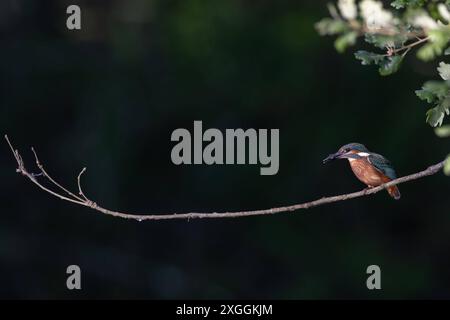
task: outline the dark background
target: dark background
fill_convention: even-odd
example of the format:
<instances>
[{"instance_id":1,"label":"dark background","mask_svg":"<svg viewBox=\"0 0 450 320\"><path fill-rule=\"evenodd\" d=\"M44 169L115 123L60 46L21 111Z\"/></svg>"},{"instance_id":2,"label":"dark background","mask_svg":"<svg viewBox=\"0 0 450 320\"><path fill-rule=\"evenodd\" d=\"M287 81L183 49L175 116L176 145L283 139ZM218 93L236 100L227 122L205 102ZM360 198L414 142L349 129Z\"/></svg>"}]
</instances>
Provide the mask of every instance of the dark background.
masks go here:
<instances>
[{"instance_id":1,"label":"dark background","mask_svg":"<svg viewBox=\"0 0 450 320\"><path fill-rule=\"evenodd\" d=\"M35 145L50 174L76 190L76 176L83 166L89 167L83 184L88 196L107 208L138 212L224 211L266 208L303 202L324 196L358 191L364 187L353 175L345 161L323 166L321 160L345 143L357 141L388 157L395 165L398 175L411 174L443 159L449 151L449 140L437 138L425 121L426 105L413 94L425 80L435 77L437 61L426 65L410 56L399 73L383 79L374 68L361 66L353 57L354 48L339 56L333 48L333 39L318 36L313 24L328 14L325 1L240 1L236 0L124 1L22 1L2 0L0 4L0 126L21 151L29 168L35 164L28 146ZM16 165L6 143L0 145L1 210L0 215L0 298L284 298L450 298L450 251L449 178L441 174L400 186L403 198L396 202L383 193L288 214L237 219L146 222L129 221L111 217L52 198L15 173ZM199 166L174 166L170 159L172 130L182 127L192 130L194 120L202 120L205 128L280 128L280 170L276 176L259 176L259 165ZM66 6L77 3L82 9L82 31L66 30ZM82 291L66 290L66 266L76 264L82 268ZM382 269L382 291L366 290L366 268L375 263Z\"/></svg>"}]
</instances>

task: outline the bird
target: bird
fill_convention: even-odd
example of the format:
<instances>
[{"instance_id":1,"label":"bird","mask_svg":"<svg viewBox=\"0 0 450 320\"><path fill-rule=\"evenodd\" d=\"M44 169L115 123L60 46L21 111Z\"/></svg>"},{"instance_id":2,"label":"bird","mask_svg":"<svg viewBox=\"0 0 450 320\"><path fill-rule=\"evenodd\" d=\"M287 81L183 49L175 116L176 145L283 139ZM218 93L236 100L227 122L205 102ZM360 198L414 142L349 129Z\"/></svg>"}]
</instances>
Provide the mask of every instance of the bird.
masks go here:
<instances>
[{"instance_id":1,"label":"bird","mask_svg":"<svg viewBox=\"0 0 450 320\"><path fill-rule=\"evenodd\" d=\"M381 155L370 151L361 143L350 143L343 146L335 153L331 154L323 160L324 164L336 159L348 159L351 168L356 177L362 182L367 185L368 188L372 188L384 184L397 178L396 173L390 161ZM398 186L394 185L387 188L389 195L396 200L399 200L401 196Z\"/></svg>"}]
</instances>

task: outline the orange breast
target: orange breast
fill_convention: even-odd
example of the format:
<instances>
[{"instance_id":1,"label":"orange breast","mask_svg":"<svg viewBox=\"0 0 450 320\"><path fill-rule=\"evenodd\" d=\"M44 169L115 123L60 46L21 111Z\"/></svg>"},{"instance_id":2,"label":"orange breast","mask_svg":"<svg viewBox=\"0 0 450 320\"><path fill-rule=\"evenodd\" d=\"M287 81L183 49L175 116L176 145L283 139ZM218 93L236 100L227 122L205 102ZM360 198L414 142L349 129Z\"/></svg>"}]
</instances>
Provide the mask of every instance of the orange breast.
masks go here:
<instances>
[{"instance_id":1,"label":"orange breast","mask_svg":"<svg viewBox=\"0 0 450 320\"><path fill-rule=\"evenodd\" d=\"M377 170L365 159L356 159L351 161L350 160L350 165L354 173L358 179L367 185L371 187L378 186L391 180L386 176Z\"/></svg>"}]
</instances>

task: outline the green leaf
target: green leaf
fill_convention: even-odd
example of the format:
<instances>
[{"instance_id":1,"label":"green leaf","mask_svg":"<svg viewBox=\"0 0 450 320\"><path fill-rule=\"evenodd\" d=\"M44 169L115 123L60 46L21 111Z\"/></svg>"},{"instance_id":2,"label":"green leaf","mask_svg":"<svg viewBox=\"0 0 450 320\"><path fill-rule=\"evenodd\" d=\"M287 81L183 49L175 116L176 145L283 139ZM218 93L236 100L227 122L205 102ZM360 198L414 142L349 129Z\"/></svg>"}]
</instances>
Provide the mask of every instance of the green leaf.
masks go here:
<instances>
[{"instance_id":1,"label":"green leaf","mask_svg":"<svg viewBox=\"0 0 450 320\"><path fill-rule=\"evenodd\" d=\"M397 55L396 56L392 56L387 58L380 62L380 66L379 71L380 75L385 76L390 75L396 72L399 68L404 57Z\"/></svg>"},{"instance_id":2,"label":"green leaf","mask_svg":"<svg viewBox=\"0 0 450 320\"><path fill-rule=\"evenodd\" d=\"M407 37L406 33L399 33L401 34L390 36L392 35L387 35L371 33L366 33L365 36L365 41L379 48L384 49L388 47L401 47L408 40L408 36Z\"/></svg>"},{"instance_id":3,"label":"green leaf","mask_svg":"<svg viewBox=\"0 0 450 320\"><path fill-rule=\"evenodd\" d=\"M438 45L443 49L450 39L450 30L447 25L445 25L436 29L428 30L427 33L429 37L431 42L436 44L437 45Z\"/></svg>"},{"instance_id":4,"label":"green leaf","mask_svg":"<svg viewBox=\"0 0 450 320\"><path fill-rule=\"evenodd\" d=\"M440 108L442 112L448 115L450 114L450 96L447 96L443 99L442 99L439 105Z\"/></svg>"},{"instance_id":5,"label":"green leaf","mask_svg":"<svg viewBox=\"0 0 450 320\"><path fill-rule=\"evenodd\" d=\"M450 176L450 154L449 154L446 159L444 163L444 169L443 167L444 174L447 174L445 175Z\"/></svg>"},{"instance_id":6,"label":"green leaf","mask_svg":"<svg viewBox=\"0 0 450 320\"><path fill-rule=\"evenodd\" d=\"M450 55L450 47L449 47L444 51L444 55Z\"/></svg>"},{"instance_id":7,"label":"green leaf","mask_svg":"<svg viewBox=\"0 0 450 320\"><path fill-rule=\"evenodd\" d=\"M429 61L442 54L450 39L450 28L447 26L443 26L437 29L428 30L427 34L429 38L429 42L419 49L417 53L418 58L424 61Z\"/></svg>"},{"instance_id":8,"label":"green leaf","mask_svg":"<svg viewBox=\"0 0 450 320\"><path fill-rule=\"evenodd\" d=\"M444 117L444 113L440 111L440 109L439 107L435 107L433 108L428 110L426 114L426 122L430 124L431 126L436 127L441 125L443 121Z\"/></svg>"},{"instance_id":9,"label":"green leaf","mask_svg":"<svg viewBox=\"0 0 450 320\"><path fill-rule=\"evenodd\" d=\"M383 55L370 52L361 50L355 53L355 58L359 60L361 60L361 64L364 65L379 64L384 58L384 56Z\"/></svg>"},{"instance_id":10,"label":"green leaf","mask_svg":"<svg viewBox=\"0 0 450 320\"><path fill-rule=\"evenodd\" d=\"M418 97L422 100L426 100L429 103L431 103L435 101L436 97L433 93L428 90L424 89L420 89L422 90L416 90L415 92Z\"/></svg>"},{"instance_id":11,"label":"green leaf","mask_svg":"<svg viewBox=\"0 0 450 320\"><path fill-rule=\"evenodd\" d=\"M396 0L392 2L391 1L391 6L395 8L396 9L401 9L405 7L406 5L404 0Z\"/></svg>"},{"instance_id":12,"label":"green leaf","mask_svg":"<svg viewBox=\"0 0 450 320\"><path fill-rule=\"evenodd\" d=\"M325 18L315 24L316 29L320 35L333 35L342 33L347 31L348 27L345 21L336 19L329 18Z\"/></svg>"},{"instance_id":13,"label":"green leaf","mask_svg":"<svg viewBox=\"0 0 450 320\"><path fill-rule=\"evenodd\" d=\"M443 81L427 81L423 86L421 90L416 90L415 92L418 97L422 100L426 100L429 103L433 103L440 100L441 99L445 98L449 90L449 87L447 83Z\"/></svg>"},{"instance_id":14,"label":"green leaf","mask_svg":"<svg viewBox=\"0 0 450 320\"><path fill-rule=\"evenodd\" d=\"M444 118L445 114L449 115L450 111L450 98L446 98L440 102L437 106L433 108L428 110L426 114L427 118L426 117L426 122L430 124L430 125L434 127L441 126Z\"/></svg>"},{"instance_id":15,"label":"green leaf","mask_svg":"<svg viewBox=\"0 0 450 320\"><path fill-rule=\"evenodd\" d=\"M394 56L387 57L384 55L361 50L355 53L355 59L361 60L361 64L366 65L370 65L372 64L379 65L379 71L380 75L384 76L389 75L394 73L398 70L403 59L403 57L398 55Z\"/></svg>"},{"instance_id":16,"label":"green leaf","mask_svg":"<svg viewBox=\"0 0 450 320\"><path fill-rule=\"evenodd\" d=\"M343 53L348 47L354 45L356 41L358 35L356 31L351 31L340 36L335 40L334 44L336 49L339 53Z\"/></svg>"},{"instance_id":17,"label":"green leaf","mask_svg":"<svg viewBox=\"0 0 450 320\"><path fill-rule=\"evenodd\" d=\"M438 46L432 43L428 43L421 48L417 51L417 58L426 62L429 61L433 60L434 58L442 53L442 49Z\"/></svg>"},{"instance_id":18,"label":"green leaf","mask_svg":"<svg viewBox=\"0 0 450 320\"><path fill-rule=\"evenodd\" d=\"M446 114L449 115L450 113L450 81L427 81L423 86L421 90L416 90L417 95L420 99L425 100L429 103L434 105L434 107L428 110L426 114L426 122L434 127L441 126L444 118ZM435 134L439 134L438 130Z\"/></svg>"},{"instance_id":19,"label":"green leaf","mask_svg":"<svg viewBox=\"0 0 450 320\"><path fill-rule=\"evenodd\" d=\"M435 134L439 137L443 138L450 137L450 125L444 125L444 126L436 128L435 129Z\"/></svg>"},{"instance_id":20,"label":"green leaf","mask_svg":"<svg viewBox=\"0 0 450 320\"><path fill-rule=\"evenodd\" d=\"M440 75L443 80L449 80L450 78L450 64L447 64L443 62L441 62L440 61L439 66L437 69Z\"/></svg>"},{"instance_id":21,"label":"green leaf","mask_svg":"<svg viewBox=\"0 0 450 320\"><path fill-rule=\"evenodd\" d=\"M427 0L396 0L392 2L391 1L391 6L395 8L396 9L402 9L406 7L411 7L416 8L424 5L426 1Z\"/></svg>"}]
</instances>

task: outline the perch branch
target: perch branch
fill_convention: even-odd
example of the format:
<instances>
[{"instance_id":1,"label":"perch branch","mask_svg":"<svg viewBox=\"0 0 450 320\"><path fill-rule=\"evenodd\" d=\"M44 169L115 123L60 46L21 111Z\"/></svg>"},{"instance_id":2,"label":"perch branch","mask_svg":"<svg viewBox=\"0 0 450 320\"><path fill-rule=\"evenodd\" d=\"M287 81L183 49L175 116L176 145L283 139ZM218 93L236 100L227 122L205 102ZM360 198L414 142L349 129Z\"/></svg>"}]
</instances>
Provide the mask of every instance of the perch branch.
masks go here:
<instances>
[{"instance_id":1,"label":"perch branch","mask_svg":"<svg viewBox=\"0 0 450 320\"><path fill-rule=\"evenodd\" d=\"M265 215L287 212L292 212L301 209L306 209L326 204L365 196L377 193L391 186L415 180L435 174L443 168L445 160L433 165L422 171L409 175L398 178L380 186L356 192L336 196L326 197L316 200L304 203L268 209L247 211L199 213L195 212L176 214L177 213L165 214L147 214L141 215L109 210L98 205L86 196L82 189L81 182L81 176L85 173L86 167L80 172L77 179L78 185L79 195L75 194L55 181L47 172L37 156L36 150L32 149L36 162L36 164L41 173L35 174L28 171L20 154L12 145L6 134L5 138L14 156L18 166L16 171L27 178L41 189L46 192L62 200L67 201L96 210L104 214L116 217L140 221L147 220L197 219L206 218L233 218L250 216ZM66 195L54 191L37 180L37 176L42 176L47 179L50 184L64 192Z\"/></svg>"}]
</instances>

